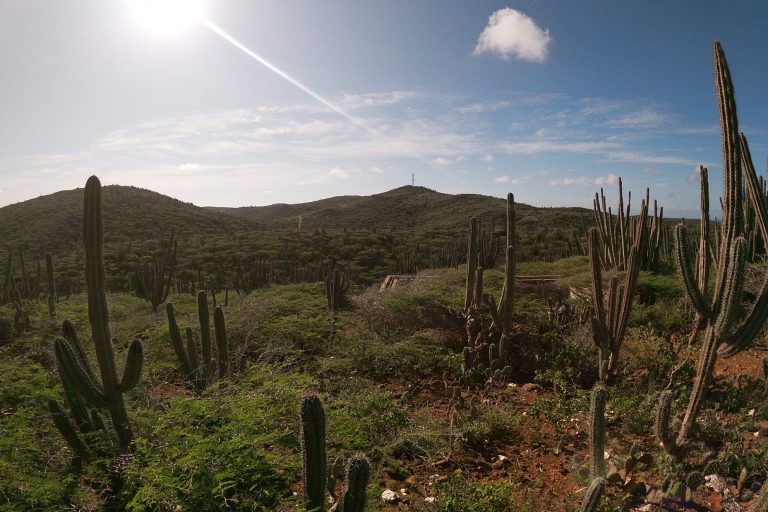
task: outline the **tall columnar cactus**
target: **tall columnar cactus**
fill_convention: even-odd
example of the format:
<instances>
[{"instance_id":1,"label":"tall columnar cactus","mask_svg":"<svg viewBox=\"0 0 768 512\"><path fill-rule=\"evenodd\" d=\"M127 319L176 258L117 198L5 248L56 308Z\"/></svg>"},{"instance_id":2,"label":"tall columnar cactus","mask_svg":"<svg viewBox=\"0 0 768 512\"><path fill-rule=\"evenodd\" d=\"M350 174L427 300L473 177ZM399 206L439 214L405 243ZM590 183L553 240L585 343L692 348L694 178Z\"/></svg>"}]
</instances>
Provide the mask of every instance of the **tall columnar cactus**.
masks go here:
<instances>
[{"instance_id":1,"label":"tall columnar cactus","mask_svg":"<svg viewBox=\"0 0 768 512\"><path fill-rule=\"evenodd\" d=\"M325 413L318 394L310 393L303 398L300 405L300 417L303 463L304 499L309 510L325 511L326 460L325 429Z\"/></svg>"},{"instance_id":2,"label":"tall columnar cactus","mask_svg":"<svg viewBox=\"0 0 768 512\"><path fill-rule=\"evenodd\" d=\"M55 283L52 256L50 253L46 253L45 258L46 264L47 286L47 301L50 320L55 320L56 315L55 306L56 291L55 290Z\"/></svg>"},{"instance_id":3,"label":"tall columnar cactus","mask_svg":"<svg viewBox=\"0 0 768 512\"><path fill-rule=\"evenodd\" d=\"M214 310L214 329L217 348L218 368L218 374L220 379L223 379L227 374L229 361L228 356L228 349L226 329L223 311L221 306L216 306Z\"/></svg>"},{"instance_id":4,"label":"tall columnar cactus","mask_svg":"<svg viewBox=\"0 0 768 512\"><path fill-rule=\"evenodd\" d=\"M132 277L134 291L138 297L151 303L153 312L166 300L169 295L175 272L177 247L174 231L171 230L170 237L163 247L160 253L153 256L151 261L137 267Z\"/></svg>"},{"instance_id":5,"label":"tall columnar cactus","mask_svg":"<svg viewBox=\"0 0 768 512\"><path fill-rule=\"evenodd\" d=\"M473 216L470 222L470 230L468 242L467 263L466 284L464 306L465 313L474 303L476 272L478 263L479 225L479 220Z\"/></svg>"},{"instance_id":6,"label":"tall columnar cactus","mask_svg":"<svg viewBox=\"0 0 768 512\"><path fill-rule=\"evenodd\" d=\"M192 327L186 327L186 347L182 339L181 331L177 324L174 307L171 303L166 303L166 312L168 320L170 340L185 375L199 392L218 374L219 379L227 376L229 366L228 347L224 314L221 307L216 307L214 311L214 334L216 345L217 364L214 364L211 337L210 319L206 292L202 289L198 294L198 319L200 327L201 351L201 358L199 358Z\"/></svg>"},{"instance_id":7,"label":"tall columnar cactus","mask_svg":"<svg viewBox=\"0 0 768 512\"><path fill-rule=\"evenodd\" d=\"M605 487L605 465L604 454L605 424L605 410L607 394L606 388L598 384L593 387L591 395L590 418L590 448L591 456L590 473L591 483L586 492L580 512L597 512Z\"/></svg>"},{"instance_id":8,"label":"tall columnar cactus","mask_svg":"<svg viewBox=\"0 0 768 512\"><path fill-rule=\"evenodd\" d=\"M695 286L705 302L709 300L708 284L712 259L712 246L709 210L709 197L708 168L699 165L698 171L700 178L700 208L699 241L695 272ZM707 318L697 311L696 317L689 340L689 346L695 341L701 331L705 326ZM678 236L676 240L676 249L688 251L688 246L681 246L686 242ZM677 257L675 261L681 261Z\"/></svg>"},{"instance_id":9,"label":"tall columnar cactus","mask_svg":"<svg viewBox=\"0 0 768 512\"><path fill-rule=\"evenodd\" d=\"M109 317L106 298L103 250L103 236L101 186L97 177L93 176L86 183L83 222L83 236L85 251L86 280L89 318L101 379L97 377L73 343L65 338L57 338L54 343L55 354L62 376L62 380L67 380L85 399L88 404L95 408L105 408L109 411L118 439L121 451L127 451L133 438L123 394L133 388L139 380L143 362L143 352L140 340L134 340L129 348L122 377L118 379L113 350L113 342L109 326Z\"/></svg>"},{"instance_id":10,"label":"tall columnar cactus","mask_svg":"<svg viewBox=\"0 0 768 512\"><path fill-rule=\"evenodd\" d=\"M466 325L468 349L464 351L465 369L473 368L478 369L503 370L509 358L511 321L513 312L516 268L515 229L515 213L514 196L510 193L507 198L507 217L505 263L505 272L501 298L498 303L492 296L483 293L483 267L478 266L478 244L479 222L476 218L472 218L469 235L467 261L467 272L464 308L461 313ZM483 320L479 309L484 302L492 318L491 329L483 329ZM499 335L498 343L490 342Z\"/></svg>"},{"instance_id":11,"label":"tall columnar cactus","mask_svg":"<svg viewBox=\"0 0 768 512\"><path fill-rule=\"evenodd\" d=\"M591 456L590 477L594 479L598 477L605 476L604 441L605 437L605 412L607 393L606 388L598 384L593 387L591 395L590 414L590 448Z\"/></svg>"},{"instance_id":12,"label":"tall columnar cactus","mask_svg":"<svg viewBox=\"0 0 768 512\"><path fill-rule=\"evenodd\" d=\"M339 268L334 263L328 272L325 279L325 288L328 307L330 312L337 312L342 308L345 295L349 288L349 278L348 274L342 274Z\"/></svg>"},{"instance_id":13,"label":"tall columnar cactus","mask_svg":"<svg viewBox=\"0 0 768 512\"><path fill-rule=\"evenodd\" d=\"M642 232L638 231L636 227L637 221L630 216L631 210L631 191L628 195L628 200L625 207L623 192L623 183L620 177L618 181L619 195L616 215L606 203L606 197L603 189L595 193L593 205L595 224L599 234L599 255L604 269L626 270L629 265L628 259L631 253L631 247L638 244L640 234L644 238L643 249L639 256L640 269L645 270L657 271L663 257L667 254L664 250L664 239L666 232L663 222L663 209L654 200L653 207L653 216L649 222L644 222ZM647 211L650 207L649 190L647 189L644 203Z\"/></svg>"},{"instance_id":14,"label":"tall columnar cactus","mask_svg":"<svg viewBox=\"0 0 768 512\"><path fill-rule=\"evenodd\" d=\"M365 509L367 494L367 487L370 476L370 464L366 457L363 453L359 452L349 459L346 470L346 488L338 503L338 507L333 507L340 512L363 512Z\"/></svg>"},{"instance_id":15,"label":"tall columnar cactus","mask_svg":"<svg viewBox=\"0 0 768 512\"><path fill-rule=\"evenodd\" d=\"M752 343L768 318L768 279L764 282L754 306L742 323L738 324L735 312L742 303L747 242L744 237L743 182L755 209L756 223L764 239L768 239L768 208L753 166L746 138L739 134L732 80L720 43L715 42L713 47L716 83L722 140L724 185L723 214L716 260L716 277L714 287L709 290L696 280L689 253L685 227L681 225L676 228L676 261L687 295L706 327L699 355L693 388L680 429L675 439L668 431L670 399L660 401L658 418L666 421L657 422L657 438L662 445L672 456L681 456L688 442L705 397L705 391L718 355L728 356L736 353Z\"/></svg>"},{"instance_id":16,"label":"tall columnar cactus","mask_svg":"<svg viewBox=\"0 0 768 512\"><path fill-rule=\"evenodd\" d=\"M593 297L593 314L591 319L593 340L598 348L598 368L600 379L605 382L614 371L630 315L640 270L640 256L644 253L647 240L645 225L647 214L647 205L643 202L640 215L635 226L635 242L626 258L627 266L624 284L619 285L617 277L613 277L609 282L607 297L604 297L600 256L600 235L597 228L592 228L589 232L589 241Z\"/></svg>"},{"instance_id":17,"label":"tall columnar cactus","mask_svg":"<svg viewBox=\"0 0 768 512\"><path fill-rule=\"evenodd\" d=\"M332 483L335 483L335 478L328 478L328 471L326 455L325 414L321 401L316 393L310 392L301 399L299 414L300 418L303 466L304 501L308 510L325 512L325 490L327 484L333 496ZM364 454L358 452L348 460L346 471L346 488L339 499L328 512L364 512L366 501L366 490L370 475L370 465Z\"/></svg>"},{"instance_id":18,"label":"tall columnar cactus","mask_svg":"<svg viewBox=\"0 0 768 512\"><path fill-rule=\"evenodd\" d=\"M13 271L13 250L9 249L7 258L3 293L3 303L8 303L14 301L15 291L15 277Z\"/></svg>"}]
</instances>

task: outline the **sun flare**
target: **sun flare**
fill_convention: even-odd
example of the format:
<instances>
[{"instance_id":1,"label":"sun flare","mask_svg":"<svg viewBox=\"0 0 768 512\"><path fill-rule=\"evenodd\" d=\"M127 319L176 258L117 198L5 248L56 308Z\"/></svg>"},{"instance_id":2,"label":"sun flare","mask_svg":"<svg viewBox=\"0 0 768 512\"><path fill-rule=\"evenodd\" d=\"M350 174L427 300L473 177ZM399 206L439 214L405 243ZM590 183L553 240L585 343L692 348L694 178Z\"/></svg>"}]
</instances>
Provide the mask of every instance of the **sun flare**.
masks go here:
<instances>
[{"instance_id":1,"label":"sun flare","mask_svg":"<svg viewBox=\"0 0 768 512\"><path fill-rule=\"evenodd\" d=\"M130 9L138 23L147 30L162 35L174 35L188 28L203 18L204 12L204 0L129 0Z\"/></svg>"}]
</instances>

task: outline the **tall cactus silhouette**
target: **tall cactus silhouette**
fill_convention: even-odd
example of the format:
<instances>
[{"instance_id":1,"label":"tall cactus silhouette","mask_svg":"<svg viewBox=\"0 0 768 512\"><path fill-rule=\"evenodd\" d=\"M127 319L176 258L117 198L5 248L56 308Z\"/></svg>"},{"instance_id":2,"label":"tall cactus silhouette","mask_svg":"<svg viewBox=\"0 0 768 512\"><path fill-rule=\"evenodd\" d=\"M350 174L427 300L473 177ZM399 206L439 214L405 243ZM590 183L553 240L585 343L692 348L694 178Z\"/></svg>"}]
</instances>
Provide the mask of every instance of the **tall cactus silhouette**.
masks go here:
<instances>
[{"instance_id":1,"label":"tall cactus silhouette","mask_svg":"<svg viewBox=\"0 0 768 512\"><path fill-rule=\"evenodd\" d=\"M742 303L747 242L744 236L744 183L755 211L757 225L763 238L768 240L768 208L752 163L746 137L738 132L738 123L732 78L721 45L716 41L713 46L716 86L722 141L724 185L722 222L719 232L719 245L717 249L714 287L708 288L704 279L705 265L701 251L705 244L712 245L711 236L702 226L701 235L708 239L700 241L698 272L693 269L685 225L678 225L675 230L675 260L684 285L684 289L697 314L697 321L705 329L692 391L678 434L673 438L669 431L671 401L668 395L662 396L657 413L656 432L659 443L673 456L680 457L689 441L695 423L705 398L707 386L718 355L729 356L752 344L768 317L768 279L764 282L754 306L742 323L737 322L736 312ZM707 172L702 172L702 224L708 204L704 192Z\"/></svg>"},{"instance_id":2,"label":"tall cactus silhouette","mask_svg":"<svg viewBox=\"0 0 768 512\"><path fill-rule=\"evenodd\" d=\"M596 227L589 230L589 252L592 276L593 306L594 312L591 319L593 340L598 349L598 368L600 379L605 382L614 371L627 326L636 289L637 280L639 276L641 255L645 252L647 233L645 226L647 218L647 204L643 201L640 214L635 225L634 245L630 248L626 260L626 275L624 284L620 284L615 276L609 281L607 301L603 291L600 250L600 233Z\"/></svg>"},{"instance_id":3,"label":"tall cactus silhouette","mask_svg":"<svg viewBox=\"0 0 768 512\"><path fill-rule=\"evenodd\" d=\"M57 363L64 381L72 385L91 407L108 409L118 438L120 449L124 452L128 450L132 440L132 433L123 395L137 384L141 373L143 361L143 350L140 340L134 340L129 347L122 378L118 378L114 357L105 288L105 275L103 253L103 234L101 185L97 177L93 176L86 182L83 221L83 238L85 249L86 279L89 321L101 379L92 371L81 348L68 336L56 338L54 347ZM55 423L57 417L52 408Z\"/></svg>"}]
</instances>

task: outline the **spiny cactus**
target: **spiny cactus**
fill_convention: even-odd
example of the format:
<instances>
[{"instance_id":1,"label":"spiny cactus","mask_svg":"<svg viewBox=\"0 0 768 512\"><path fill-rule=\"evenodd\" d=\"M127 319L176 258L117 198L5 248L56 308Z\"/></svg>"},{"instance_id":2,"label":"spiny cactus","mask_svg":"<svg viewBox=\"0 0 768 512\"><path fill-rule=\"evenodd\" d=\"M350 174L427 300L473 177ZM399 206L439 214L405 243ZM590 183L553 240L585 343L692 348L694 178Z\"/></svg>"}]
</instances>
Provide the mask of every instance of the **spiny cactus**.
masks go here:
<instances>
[{"instance_id":1,"label":"spiny cactus","mask_svg":"<svg viewBox=\"0 0 768 512\"><path fill-rule=\"evenodd\" d=\"M222 379L227 376L229 364L228 346L224 314L221 307L217 306L214 311L214 332L218 364L214 363L212 353L210 320L206 290L199 290L198 295L198 319L200 327L201 351L201 358L199 360L192 327L186 327L186 348L176 320L175 311L172 303L166 303L166 312L168 320L170 340L185 375L199 392L215 377L218 367L218 377Z\"/></svg>"},{"instance_id":2,"label":"spiny cactus","mask_svg":"<svg viewBox=\"0 0 768 512\"><path fill-rule=\"evenodd\" d=\"M756 223L764 239L768 239L768 207L753 166L746 138L738 133L738 122L731 75L720 44L716 41L713 46L716 84L722 138L724 186L722 226L714 234L720 234L716 262L716 277L714 287L710 290L702 286L705 281L697 282L690 259L686 231L682 224L675 229L676 244L675 259L687 295L706 328L699 356L693 388L680 429L675 439L668 433L669 411L665 415L667 421L657 425L657 437L667 451L674 456L680 457L689 439L705 397L705 391L718 355L730 356L750 345L759 333L768 317L768 279L764 282L754 306L743 323L737 325L735 312L742 302L747 242L744 236L744 187L755 209ZM665 404L661 403L658 410L662 411Z\"/></svg>"},{"instance_id":3,"label":"spiny cactus","mask_svg":"<svg viewBox=\"0 0 768 512\"><path fill-rule=\"evenodd\" d=\"M585 494L580 511L583 512L597 512L599 506L605 489L605 484L606 482L604 477L598 477L593 479Z\"/></svg>"},{"instance_id":4,"label":"spiny cactus","mask_svg":"<svg viewBox=\"0 0 768 512\"><path fill-rule=\"evenodd\" d=\"M56 400L50 400L48 406L53 422L77 457L86 458L91 454L91 450L77 432L84 434L105 428L103 423L95 408L89 407L84 398L76 389L77 383L70 379L71 373L64 370L59 359L57 357L57 368L62 382L65 398L74 419L74 425L70 421L63 408ZM71 351L82 366L91 369L84 349L73 325L69 320L65 320L61 326L62 336L61 340L68 345L67 349Z\"/></svg>"},{"instance_id":5,"label":"spiny cactus","mask_svg":"<svg viewBox=\"0 0 768 512\"><path fill-rule=\"evenodd\" d=\"M326 451L325 413L321 401L316 393L310 392L302 398L299 410L301 433L303 464L304 499L308 510L323 512L325 508L325 485L335 483L336 477L328 478ZM346 472L346 488L339 499L328 512L361 512L365 510L367 485L370 477L370 465L364 454L358 452L348 460ZM334 497L333 489L329 489Z\"/></svg>"},{"instance_id":6,"label":"spiny cactus","mask_svg":"<svg viewBox=\"0 0 768 512\"><path fill-rule=\"evenodd\" d=\"M301 400L300 409L300 417L303 463L304 499L309 510L325 510L326 459L325 432L325 413L321 401L317 394L312 393L307 395Z\"/></svg>"},{"instance_id":7,"label":"spiny cactus","mask_svg":"<svg viewBox=\"0 0 768 512\"><path fill-rule=\"evenodd\" d=\"M605 476L604 442L605 434L605 410L607 394L606 388L598 384L593 387L591 394L590 417L590 448L591 456L590 475L593 479L600 477Z\"/></svg>"},{"instance_id":8,"label":"spiny cactus","mask_svg":"<svg viewBox=\"0 0 768 512\"><path fill-rule=\"evenodd\" d=\"M367 494L366 490L370 476L370 463L362 452L358 452L349 459L346 470L346 488L338 503L338 507L335 507L331 510L342 512L363 512L365 509Z\"/></svg>"},{"instance_id":9,"label":"spiny cactus","mask_svg":"<svg viewBox=\"0 0 768 512\"><path fill-rule=\"evenodd\" d=\"M630 314L640 270L640 256L645 250L646 237L644 228L647 216L647 205L643 203L636 225L635 244L631 247L625 261L627 266L625 281L620 286L617 278L613 277L609 282L607 301L604 295L603 290L599 243L600 235L597 228L592 228L589 232L589 251L592 275L593 307L594 312L591 318L593 340L598 349L598 367L600 379L605 382L614 370L617 362Z\"/></svg>"},{"instance_id":10,"label":"spiny cactus","mask_svg":"<svg viewBox=\"0 0 768 512\"><path fill-rule=\"evenodd\" d=\"M55 320L56 315L55 306L55 302L56 296L54 274L52 256L50 253L45 253L47 283L47 300L49 316L51 320Z\"/></svg>"},{"instance_id":11,"label":"spiny cactus","mask_svg":"<svg viewBox=\"0 0 768 512\"><path fill-rule=\"evenodd\" d=\"M341 273L338 267L333 263L325 278L325 286L327 302L329 311L334 313L340 310L344 303L345 295L349 288L349 275Z\"/></svg>"},{"instance_id":12,"label":"spiny cactus","mask_svg":"<svg viewBox=\"0 0 768 512\"><path fill-rule=\"evenodd\" d=\"M470 307L474 304L475 294L476 272L478 259L478 248L479 220L473 216L470 222L470 229L468 242L467 263L464 310L468 311Z\"/></svg>"},{"instance_id":13,"label":"spiny cactus","mask_svg":"<svg viewBox=\"0 0 768 512\"><path fill-rule=\"evenodd\" d=\"M143 265L138 265L132 277L133 286L137 297L150 302L154 313L168 297L173 280L176 263L177 243L173 230L171 230L170 237L162 248L160 253L152 255L152 261Z\"/></svg>"},{"instance_id":14,"label":"spiny cactus","mask_svg":"<svg viewBox=\"0 0 768 512\"><path fill-rule=\"evenodd\" d=\"M123 395L137 384L140 377L143 361L143 352L141 342L135 339L130 345L122 377L118 379L113 350L113 341L109 326L109 317L106 299L103 251L103 236L101 186L97 177L93 176L87 181L85 189L83 224L83 237L85 249L85 258L88 313L101 379L92 371L85 356L64 330L65 337L55 338L54 349L62 380L72 385L91 407L108 409L116 432L121 452L127 451L132 441L132 434Z\"/></svg>"},{"instance_id":15,"label":"spiny cactus","mask_svg":"<svg viewBox=\"0 0 768 512\"><path fill-rule=\"evenodd\" d=\"M475 217L471 220L467 258L467 275L465 295L465 306L458 316L465 320L467 336L467 350L464 351L465 369L489 370L490 374L505 367L510 357L510 331L514 298L516 267L515 236L515 213L514 196L510 193L507 198L507 217L504 283L501 297L498 303L493 297L483 292L484 267L478 266L478 242L479 222ZM484 303L493 319L490 328L485 330L480 308ZM498 336L498 343L493 342Z\"/></svg>"}]
</instances>

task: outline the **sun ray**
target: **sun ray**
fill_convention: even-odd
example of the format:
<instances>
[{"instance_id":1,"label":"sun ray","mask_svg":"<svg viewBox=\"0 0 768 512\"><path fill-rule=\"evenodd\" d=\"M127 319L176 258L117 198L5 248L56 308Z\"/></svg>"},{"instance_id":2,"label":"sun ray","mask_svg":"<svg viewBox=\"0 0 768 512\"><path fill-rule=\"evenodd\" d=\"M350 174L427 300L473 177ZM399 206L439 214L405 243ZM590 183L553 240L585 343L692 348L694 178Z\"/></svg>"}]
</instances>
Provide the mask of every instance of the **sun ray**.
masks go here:
<instances>
[{"instance_id":1,"label":"sun ray","mask_svg":"<svg viewBox=\"0 0 768 512\"><path fill-rule=\"evenodd\" d=\"M273 72L327 107L366 131L371 130L358 120L296 79L247 47L238 41L228 33L205 17L200 17L199 22L204 26Z\"/></svg>"}]
</instances>

